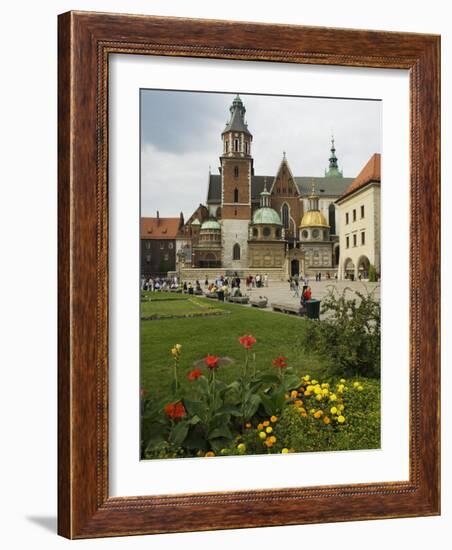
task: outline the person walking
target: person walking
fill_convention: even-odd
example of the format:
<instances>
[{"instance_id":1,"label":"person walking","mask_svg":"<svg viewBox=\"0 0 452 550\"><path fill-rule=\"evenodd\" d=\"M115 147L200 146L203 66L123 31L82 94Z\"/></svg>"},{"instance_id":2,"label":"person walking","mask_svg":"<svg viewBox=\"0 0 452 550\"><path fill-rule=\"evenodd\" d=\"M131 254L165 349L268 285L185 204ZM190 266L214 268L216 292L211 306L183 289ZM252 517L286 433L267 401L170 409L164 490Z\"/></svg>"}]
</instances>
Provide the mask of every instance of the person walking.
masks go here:
<instances>
[{"instance_id":1,"label":"person walking","mask_svg":"<svg viewBox=\"0 0 452 550\"><path fill-rule=\"evenodd\" d=\"M297 276L293 277L293 297L299 297L299 281Z\"/></svg>"}]
</instances>

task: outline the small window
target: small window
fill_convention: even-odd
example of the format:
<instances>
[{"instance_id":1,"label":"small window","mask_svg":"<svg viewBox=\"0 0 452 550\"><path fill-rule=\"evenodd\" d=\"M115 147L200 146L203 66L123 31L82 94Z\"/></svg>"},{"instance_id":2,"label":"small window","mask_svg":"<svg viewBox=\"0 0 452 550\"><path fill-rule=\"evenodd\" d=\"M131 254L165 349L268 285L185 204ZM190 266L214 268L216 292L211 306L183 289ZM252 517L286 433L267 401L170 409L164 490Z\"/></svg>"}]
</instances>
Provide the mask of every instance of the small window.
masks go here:
<instances>
[{"instance_id":1,"label":"small window","mask_svg":"<svg viewBox=\"0 0 452 550\"><path fill-rule=\"evenodd\" d=\"M302 233L303 240L304 239L308 239L309 234L307 230L303 230Z\"/></svg>"},{"instance_id":2,"label":"small window","mask_svg":"<svg viewBox=\"0 0 452 550\"><path fill-rule=\"evenodd\" d=\"M315 229L312 231L312 235L314 239L317 239L318 238L320 233L318 229Z\"/></svg>"},{"instance_id":3,"label":"small window","mask_svg":"<svg viewBox=\"0 0 452 550\"><path fill-rule=\"evenodd\" d=\"M353 234L353 246L356 247L357 245L357 235L355 234Z\"/></svg>"},{"instance_id":4,"label":"small window","mask_svg":"<svg viewBox=\"0 0 452 550\"><path fill-rule=\"evenodd\" d=\"M240 140L236 139L234 141L234 151L239 151L239 141Z\"/></svg>"},{"instance_id":5,"label":"small window","mask_svg":"<svg viewBox=\"0 0 452 550\"><path fill-rule=\"evenodd\" d=\"M245 153L248 154L249 150L249 145L247 141L245 141Z\"/></svg>"},{"instance_id":6,"label":"small window","mask_svg":"<svg viewBox=\"0 0 452 550\"><path fill-rule=\"evenodd\" d=\"M357 221L356 220L356 209L353 209L353 222Z\"/></svg>"},{"instance_id":7,"label":"small window","mask_svg":"<svg viewBox=\"0 0 452 550\"><path fill-rule=\"evenodd\" d=\"M349 236L347 236L346 239L346 247L348 250L349 246Z\"/></svg>"},{"instance_id":8,"label":"small window","mask_svg":"<svg viewBox=\"0 0 452 550\"><path fill-rule=\"evenodd\" d=\"M361 211L361 218L364 218L365 212L364 205L362 205L360 209Z\"/></svg>"},{"instance_id":9,"label":"small window","mask_svg":"<svg viewBox=\"0 0 452 550\"><path fill-rule=\"evenodd\" d=\"M237 188L235 188L234 193L234 203L238 203L239 201L239 192Z\"/></svg>"},{"instance_id":10,"label":"small window","mask_svg":"<svg viewBox=\"0 0 452 550\"><path fill-rule=\"evenodd\" d=\"M173 249L174 245L171 241L168 245L168 247L171 251Z\"/></svg>"},{"instance_id":11,"label":"small window","mask_svg":"<svg viewBox=\"0 0 452 550\"><path fill-rule=\"evenodd\" d=\"M349 215L348 211L345 215L346 220L346 224L349 224Z\"/></svg>"},{"instance_id":12,"label":"small window","mask_svg":"<svg viewBox=\"0 0 452 550\"><path fill-rule=\"evenodd\" d=\"M289 209L287 204L284 204L282 208L282 217L283 225L287 230L289 227Z\"/></svg>"},{"instance_id":13,"label":"small window","mask_svg":"<svg viewBox=\"0 0 452 550\"><path fill-rule=\"evenodd\" d=\"M275 236L276 238L280 238L281 236L281 231L280 229L276 229L275 232Z\"/></svg>"},{"instance_id":14,"label":"small window","mask_svg":"<svg viewBox=\"0 0 452 550\"><path fill-rule=\"evenodd\" d=\"M164 256L164 261L168 261L169 260L169 256L168 253L165 253Z\"/></svg>"},{"instance_id":15,"label":"small window","mask_svg":"<svg viewBox=\"0 0 452 550\"><path fill-rule=\"evenodd\" d=\"M253 233L252 231L253 237L258 237L258 230L257 228L253 228Z\"/></svg>"},{"instance_id":16,"label":"small window","mask_svg":"<svg viewBox=\"0 0 452 550\"><path fill-rule=\"evenodd\" d=\"M148 239L146 242L145 240L145 247L148 251L151 247L151 243Z\"/></svg>"},{"instance_id":17,"label":"small window","mask_svg":"<svg viewBox=\"0 0 452 550\"><path fill-rule=\"evenodd\" d=\"M269 227L264 227L263 232L264 237L269 237L271 233L271 231Z\"/></svg>"},{"instance_id":18,"label":"small window","mask_svg":"<svg viewBox=\"0 0 452 550\"><path fill-rule=\"evenodd\" d=\"M238 178L239 174L239 168L240 167L236 166L234 168L234 177L237 178Z\"/></svg>"},{"instance_id":19,"label":"small window","mask_svg":"<svg viewBox=\"0 0 452 550\"><path fill-rule=\"evenodd\" d=\"M151 255L146 255L146 263L150 263L151 261Z\"/></svg>"},{"instance_id":20,"label":"small window","mask_svg":"<svg viewBox=\"0 0 452 550\"><path fill-rule=\"evenodd\" d=\"M361 235L361 245L365 245L365 232L362 232Z\"/></svg>"},{"instance_id":21,"label":"small window","mask_svg":"<svg viewBox=\"0 0 452 550\"><path fill-rule=\"evenodd\" d=\"M240 246L237 242L233 247L233 260L240 260Z\"/></svg>"},{"instance_id":22,"label":"small window","mask_svg":"<svg viewBox=\"0 0 452 550\"><path fill-rule=\"evenodd\" d=\"M160 242L160 250L163 250L164 248L164 243L162 242Z\"/></svg>"}]
</instances>

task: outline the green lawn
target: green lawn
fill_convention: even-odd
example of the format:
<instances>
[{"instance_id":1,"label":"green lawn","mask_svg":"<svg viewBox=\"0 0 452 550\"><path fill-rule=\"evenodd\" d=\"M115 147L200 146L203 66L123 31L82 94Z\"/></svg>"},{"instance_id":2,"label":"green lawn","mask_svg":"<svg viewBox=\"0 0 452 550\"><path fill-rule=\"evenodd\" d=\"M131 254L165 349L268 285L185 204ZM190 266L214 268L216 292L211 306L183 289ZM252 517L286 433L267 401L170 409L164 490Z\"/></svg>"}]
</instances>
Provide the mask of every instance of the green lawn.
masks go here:
<instances>
[{"instance_id":1,"label":"green lawn","mask_svg":"<svg viewBox=\"0 0 452 550\"><path fill-rule=\"evenodd\" d=\"M244 355L244 351L238 340L243 334L251 334L258 340L254 347L257 369L261 371L273 372L272 359L280 355L287 356L289 365L300 375L309 374L319 377L324 373L326 366L315 356L302 352L298 343L298 336L304 329L305 321L297 317L259 310L234 304L224 304L213 300L166 293L170 300L165 300L165 293L156 293L157 300L142 303L142 316L150 316L157 312L160 316L190 313L204 309L210 312L214 309L225 312L225 315L218 315L188 318L176 318L157 320L142 320L141 325L141 387L160 397L169 396L172 377L172 361L170 350L177 342L183 346L179 372L182 385L188 385L187 374L194 367L194 363L209 354L232 358L233 363L219 368L218 377L228 382L234 380L240 370Z\"/></svg>"},{"instance_id":2,"label":"green lawn","mask_svg":"<svg viewBox=\"0 0 452 550\"><path fill-rule=\"evenodd\" d=\"M169 294L169 298L165 298L164 293L156 293L157 299L151 297L151 301L143 301L141 304L141 317L143 318L155 316L161 318L177 316L194 315L200 315L222 311L217 307L217 302L197 297L185 295Z\"/></svg>"}]
</instances>

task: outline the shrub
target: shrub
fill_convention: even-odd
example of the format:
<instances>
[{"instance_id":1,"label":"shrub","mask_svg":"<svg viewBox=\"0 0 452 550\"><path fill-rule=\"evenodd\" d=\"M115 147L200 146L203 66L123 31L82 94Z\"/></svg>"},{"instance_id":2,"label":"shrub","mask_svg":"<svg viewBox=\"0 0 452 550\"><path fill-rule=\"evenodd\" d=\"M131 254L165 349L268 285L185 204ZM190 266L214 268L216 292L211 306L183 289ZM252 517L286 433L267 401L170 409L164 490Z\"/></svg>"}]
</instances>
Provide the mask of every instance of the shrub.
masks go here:
<instances>
[{"instance_id":1,"label":"shrub","mask_svg":"<svg viewBox=\"0 0 452 550\"><path fill-rule=\"evenodd\" d=\"M347 298L347 291L353 292L348 288L344 289L340 294L335 287L329 287L329 292L322 302L322 314L327 314L326 318L320 322L313 320L306 320L306 328L301 337L301 344L303 348L315 351L324 357L329 364L329 371L331 375L342 376L362 376L379 378L380 374L380 305L373 295L374 291L365 293L354 291L355 297Z\"/></svg>"}]
</instances>

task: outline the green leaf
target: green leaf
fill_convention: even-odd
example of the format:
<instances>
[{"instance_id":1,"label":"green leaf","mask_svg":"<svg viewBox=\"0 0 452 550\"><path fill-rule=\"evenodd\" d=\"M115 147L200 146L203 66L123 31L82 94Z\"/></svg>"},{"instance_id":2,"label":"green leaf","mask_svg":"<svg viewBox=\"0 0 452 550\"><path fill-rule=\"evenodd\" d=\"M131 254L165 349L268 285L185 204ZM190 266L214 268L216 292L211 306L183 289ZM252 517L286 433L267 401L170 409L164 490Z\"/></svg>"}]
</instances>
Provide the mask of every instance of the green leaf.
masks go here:
<instances>
[{"instance_id":1,"label":"green leaf","mask_svg":"<svg viewBox=\"0 0 452 550\"><path fill-rule=\"evenodd\" d=\"M201 419L205 419L207 414L207 407L204 402L184 399L183 403L189 415L194 417L196 416Z\"/></svg>"},{"instance_id":2,"label":"green leaf","mask_svg":"<svg viewBox=\"0 0 452 550\"><path fill-rule=\"evenodd\" d=\"M221 438L232 439L232 434L227 425L225 425L225 426L213 429L208 435L209 440L217 438Z\"/></svg>"},{"instance_id":3,"label":"green leaf","mask_svg":"<svg viewBox=\"0 0 452 550\"><path fill-rule=\"evenodd\" d=\"M259 406L261 401L260 397L256 394L252 394L245 402L244 407L244 416L246 420L249 420L256 412Z\"/></svg>"},{"instance_id":4,"label":"green leaf","mask_svg":"<svg viewBox=\"0 0 452 550\"><path fill-rule=\"evenodd\" d=\"M235 405L229 404L224 404L217 412L221 414L222 413L229 414L233 416L241 416L242 412L241 412L240 408Z\"/></svg>"},{"instance_id":5,"label":"green leaf","mask_svg":"<svg viewBox=\"0 0 452 550\"><path fill-rule=\"evenodd\" d=\"M189 423L182 421L175 425L170 434L169 441L177 446L181 446L188 433L189 427Z\"/></svg>"}]
</instances>

